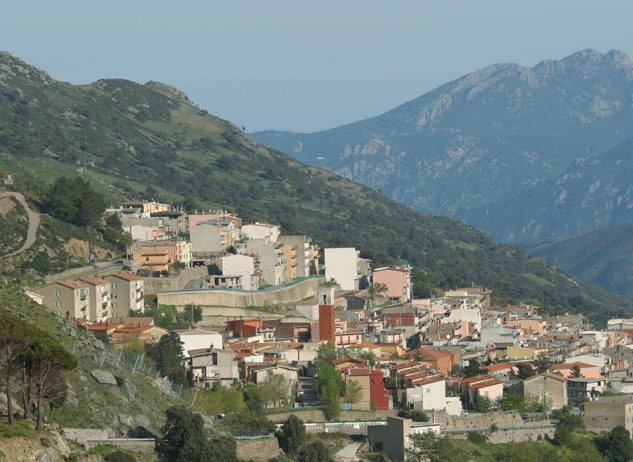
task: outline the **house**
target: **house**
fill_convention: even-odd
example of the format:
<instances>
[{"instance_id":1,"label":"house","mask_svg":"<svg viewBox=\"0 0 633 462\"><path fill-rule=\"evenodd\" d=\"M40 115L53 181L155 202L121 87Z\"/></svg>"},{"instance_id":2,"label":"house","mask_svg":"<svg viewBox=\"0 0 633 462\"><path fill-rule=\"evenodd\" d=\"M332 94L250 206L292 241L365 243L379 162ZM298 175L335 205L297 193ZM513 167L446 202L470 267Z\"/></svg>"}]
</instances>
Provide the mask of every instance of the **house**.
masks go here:
<instances>
[{"instance_id":1,"label":"house","mask_svg":"<svg viewBox=\"0 0 633 462\"><path fill-rule=\"evenodd\" d=\"M306 277L314 274L318 274L318 270L319 264L318 260L319 256L318 250L315 246L311 244L311 238L301 235L285 235L283 236L279 236L278 241L284 246L295 246L296 258L296 276L294 277L301 278Z\"/></svg>"},{"instance_id":2,"label":"house","mask_svg":"<svg viewBox=\"0 0 633 462\"><path fill-rule=\"evenodd\" d=\"M480 341L485 344L506 345L518 345L520 338L520 333L518 330L501 326L495 326L491 327L485 327L480 330Z\"/></svg>"},{"instance_id":3,"label":"house","mask_svg":"<svg viewBox=\"0 0 633 462\"><path fill-rule=\"evenodd\" d=\"M280 225L275 225L256 222L249 225L243 225L242 230L243 236L247 239L268 239L272 243L276 243L280 234Z\"/></svg>"},{"instance_id":4,"label":"house","mask_svg":"<svg viewBox=\"0 0 633 462\"><path fill-rule=\"evenodd\" d=\"M169 266L178 264L185 268L191 267L192 258L192 242L179 239L175 240L168 240L144 242L138 242L134 244L133 250L133 256L138 252L145 252L149 254L153 252L156 254L156 262L165 263ZM167 258L166 263L158 259L158 254L162 252L167 252ZM153 269L153 271L163 271L158 269ZM139 260L141 264L143 267L143 261Z\"/></svg>"},{"instance_id":5,"label":"house","mask_svg":"<svg viewBox=\"0 0 633 462\"><path fill-rule=\"evenodd\" d=\"M34 290L34 292L42 296L44 306L59 316L65 316L77 319L90 319L90 286L78 279L69 279L55 282Z\"/></svg>"},{"instance_id":6,"label":"house","mask_svg":"<svg viewBox=\"0 0 633 462\"><path fill-rule=\"evenodd\" d=\"M227 234L222 228L211 223L206 223L206 222L190 229L190 238L192 245L192 253L199 255L208 255L216 253L221 253L226 251L230 245L227 239Z\"/></svg>"},{"instance_id":7,"label":"house","mask_svg":"<svg viewBox=\"0 0 633 462\"><path fill-rule=\"evenodd\" d=\"M144 313L144 278L128 273L116 273L103 278L111 284L111 297L112 305L111 309L112 317L117 317L127 315L132 311L137 312Z\"/></svg>"},{"instance_id":8,"label":"house","mask_svg":"<svg viewBox=\"0 0 633 462\"><path fill-rule=\"evenodd\" d=\"M407 352L404 356L407 358L419 358L418 360L431 365L431 368L444 374L449 375L453 366L460 365L460 354L447 349L439 349L420 348Z\"/></svg>"},{"instance_id":9,"label":"house","mask_svg":"<svg viewBox=\"0 0 633 462\"><path fill-rule=\"evenodd\" d=\"M384 284L387 288L386 296L392 300L397 299L404 303L411 301L411 267L402 265L403 266L392 266L374 269L373 272L373 284Z\"/></svg>"},{"instance_id":10,"label":"house","mask_svg":"<svg viewBox=\"0 0 633 462\"><path fill-rule=\"evenodd\" d=\"M566 378L557 374L547 373L542 373L527 378L512 385L508 390L526 398L529 396L536 397L539 401L543 402L547 399L551 400L551 409L561 409L567 405L568 399L566 383Z\"/></svg>"},{"instance_id":11,"label":"house","mask_svg":"<svg viewBox=\"0 0 633 462\"><path fill-rule=\"evenodd\" d=\"M282 244L279 249L284 253L286 260L286 269L285 280L292 280L297 278L298 254L297 252L298 246L293 244Z\"/></svg>"},{"instance_id":12,"label":"house","mask_svg":"<svg viewBox=\"0 0 633 462\"><path fill-rule=\"evenodd\" d=\"M374 368L366 367L359 367L351 368L343 370L343 378L346 384L352 381L356 381L361 385L363 390L360 402L353 405L351 409L366 410L372 409L372 402L374 402L377 410L388 410L392 408L392 403L390 400L390 393L385 389L382 372Z\"/></svg>"},{"instance_id":13,"label":"house","mask_svg":"<svg viewBox=\"0 0 633 462\"><path fill-rule=\"evenodd\" d=\"M446 380L442 377L435 374L429 378L423 377L421 381L416 382L415 386L405 389L404 403L407 408L414 409L419 409L427 411L441 410L445 409L446 399Z\"/></svg>"},{"instance_id":14,"label":"house","mask_svg":"<svg viewBox=\"0 0 633 462\"><path fill-rule=\"evenodd\" d=\"M369 280L371 276L371 269L367 260L360 258L360 252L353 248L330 248L324 250L325 258L325 276L327 281L334 280L339 284L342 290L361 290L369 287Z\"/></svg>"},{"instance_id":15,"label":"house","mask_svg":"<svg viewBox=\"0 0 633 462\"><path fill-rule=\"evenodd\" d=\"M159 342L161 337L170 333L167 330L157 326L151 325L143 325L139 324L129 324L125 325L119 324L115 330L109 334L111 344L123 344L130 343L136 340L140 340L144 344L155 344Z\"/></svg>"},{"instance_id":16,"label":"house","mask_svg":"<svg viewBox=\"0 0 633 462\"><path fill-rule=\"evenodd\" d=\"M511 360L531 360L540 354L549 354L549 347L530 346L522 347L513 345L507 348L507 358Z\"/></svg>"},{"instance_id":17,"label":"house","mask_svg":"<svg viewBox=\"0 0 633 462\"><path fill-rule=\"evenodd\" d=\"M607 389L607 378L570 378L567 379L567 392L569 405L574 408L580 408L580 405L589 401L593 401L597 400L601 393Z\"/></svg>"},{"instance_id":18,"label":"house","mask_svg":"<svg viewBox=\"0 0 633 462\"><path fill-rule=\"evenodd\" d=\"M633 397L629 396L612 396L610 397L602 397L594 401L584 403L584 415L585 429L599 434L604 431L610 431L617 426L624 426L631 434L633 431Z\"/></svg>"},{"instance_id":19,"label":"house","mask_svg":"<svg viewBox=\"0 0 633 462\"><path fill-rule=\"evenodd\" d=\"M412 443L411 436L415 434L419 434L427 432L434 432L439 438L440 432L440 424L414 422L410 419L406 419L399 417L387 417L387 425L373 425L367 427L367 436L371 450L374 452L385 452L391 461L401 462L405 461L404 450L410 448Z\"/></svg>"},{"instance_id":20,"label":"house","mask_svg":"<svg viewBox=\"0 0 633 462\"><path fill-rule=\"evenodd\" d=\"M169 266L175 262L169 258L169 253L165 250L158 251L150 250L141 250L132 252L133 260L140 263L141 269L156 272L169 271Z\"/></svg>"},{"instance_id":21,"label":"house","mask_svg":"<svg viewBox=\"0 0 633 462\"><path fill-rule=\"evenodd\" d=\"M253 383L260 384L269 379L270 374L278 374L282 375L294 386L296 386L298 379L298 368L287 365L275 363L265 365L252 367L250 369L250 378Z\"/></svg>"},{"instance_id":22,"label":"house","mask_svg":"<svg viewBox=\"0 0 633 462\"><path fill-rule=\"evenodd\" d=\"M211 346L207 348L197 349L188 351L189 358L187 362L188 378L190 382L191 386L198 388L211 388L217 380L224 386L230 386L233 381L239 379L238 362L236 358L237 353L232 350L222 349Z\"/></svg>"},{"instance_id":23,"label":"house","mask_svg":"<svg viewBox=\"0 0 633 462\"><path fill-rule=\"evenodd\" d=\"M483 396L488 397L493 402L503 396L503 383L499 380L487 374L466 378L462 380L462 385L463 391L467 393L469 404L474 406L478 397Z\"/></svg>"},{"instance_id":24,"label":"house","mask_svg":"<svg viewBox=\"0 0 633 462\"><path fill-rule=\"evenodd\" d=\"M256 290L259 288L261 271L260 270L260 259L258 255L250 254L239 254L235 255L230 255L221 258L222 270L222 274L229 276L242 276L242 289L247 290Z\"/></svg>"},{"instance_id":25,"label":"house","mask_svg":"<svg viewBox=\"0 0 633 462\"><path fill-rule=\"evenodd\" d=\"M223 349L223 338L221 333L217 330L197 329L190 329L186 330L175 330L183 344L182 346L184 351L203 349L209 346L213 346L216 349Z\"/></svg>"},{"instance_id":26,"label":"house","mask_svg":"<svg viewBox=\"0 0 633 462\"><path fill-rule=\"evenodd\" d=\"M281 245L272 242L267 239L250 239L245 242L245 249L251 254L258 256L261 273L260 277L266 284L276 286L286 282L286 271L287 263L285 254L281 251Z\"/></svg>"},{"instance_id":27,"label":"house","mask_svg":"<svg viewBox=\"0 0 633 462\"><path fill-rule=\"evenodd\" d=\"M582 362L571 362L573 363L559 364L552 365L550 369L552 372L560 374L566 378L571 377L574 372L574 367L578 366L582 377L589 377L598 378L602 377L601 371L600 367Z\"/></svg>"},{"instance_id":28,"label":"house","mask_svg":"<svg viewBox=\"0 0 633 462\"><path fill-rule=\"evenodd\" d=\"M165 212L170 210L170 206L167 204L158 203L153 200L145 200L141 201L128 202L120 205L123 210L139 211L143 215L149 216L150 213L157 212Z\"/></svg>"},{"instance_id":29,"label":"house","mask_svg":"<svg viewBox=\"0 0 633 462\"><path fill-rule=\"evenodd\" d=\"M226 321L226 330L233 333L234 336L239 338L258 335L258 334L263 327L263 320L259 318L255 318L253 319L243 319L230 321Z\"/></svg>"},{"instance_id":30,"label":"house","mask_svg":"<svg viewBox=\"0 0 633 462\"><path fill-rule=\"evenodd\" d=\"M111 283L104 279L94 276L83 276L78 279L89 286L90 286L90 313L88 319L94 322L98 322L112 317Z\"/></svg>"},{"instance_id":31,"label":"house","mask_svg":"<svg viewBox=\"0 0 633 462\"><path fill-rule=\"evenodd\" d=\"M227 289L242 289L242 275L231 276L225 275L213 275L207 277L204 284L203 288L220 289L224 288Z\"/></svg>"}]
</instances>

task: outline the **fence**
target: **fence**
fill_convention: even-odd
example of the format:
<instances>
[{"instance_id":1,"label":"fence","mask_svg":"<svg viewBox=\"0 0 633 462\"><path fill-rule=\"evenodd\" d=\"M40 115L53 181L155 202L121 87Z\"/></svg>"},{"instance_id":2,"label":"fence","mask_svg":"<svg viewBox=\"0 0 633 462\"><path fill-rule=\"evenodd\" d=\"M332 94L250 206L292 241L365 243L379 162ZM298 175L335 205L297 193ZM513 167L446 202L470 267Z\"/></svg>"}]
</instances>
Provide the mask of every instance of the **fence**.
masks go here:
<instances>
[{"instance_id":1,"label":"fence","mask_svg":"<svg viewBox=\"0 0 633 462\"><path fill-rule=\"evenodd\" d=\"M234 432L232 436L236 439L256 439L271 438L275 436L274 432L271 431L267 432Z\"/></svg>"}]
</instances>

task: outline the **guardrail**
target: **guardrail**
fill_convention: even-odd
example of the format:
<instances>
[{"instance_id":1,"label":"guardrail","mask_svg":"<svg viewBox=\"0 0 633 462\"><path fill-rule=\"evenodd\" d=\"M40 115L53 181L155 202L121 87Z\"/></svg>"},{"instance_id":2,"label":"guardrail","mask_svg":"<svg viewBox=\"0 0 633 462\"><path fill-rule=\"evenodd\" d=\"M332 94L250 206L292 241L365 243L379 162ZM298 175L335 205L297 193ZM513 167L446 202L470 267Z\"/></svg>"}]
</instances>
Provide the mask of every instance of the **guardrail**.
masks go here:
<instances>
[{"instance_id":1,"label":"guardrail","mask_svg":"<svg viewBox=\"0 0 633 462\"><path fill-rule=\"evenodd\" d=\"M530 429L539 428L547 428L556 427L556 424L547 424L545 425L539 425L517 426L506 426L496 427L500 430ZM468 432L489 431L491 427L483 427L481 428L470 428L447 430L440 430L440 433L455 433Z\"/></svg>"},{"instance_id":2,"label":"guardrail","mask_svg":"<svg viewBox=\"0 0 633 462\"><path fill-rule=\"evenodd\" d=\"M234 432L232 436L236 439L257 439L270 438L274 437L274 432L271 431L267 432Z\"/></svg>"}]
</instances>

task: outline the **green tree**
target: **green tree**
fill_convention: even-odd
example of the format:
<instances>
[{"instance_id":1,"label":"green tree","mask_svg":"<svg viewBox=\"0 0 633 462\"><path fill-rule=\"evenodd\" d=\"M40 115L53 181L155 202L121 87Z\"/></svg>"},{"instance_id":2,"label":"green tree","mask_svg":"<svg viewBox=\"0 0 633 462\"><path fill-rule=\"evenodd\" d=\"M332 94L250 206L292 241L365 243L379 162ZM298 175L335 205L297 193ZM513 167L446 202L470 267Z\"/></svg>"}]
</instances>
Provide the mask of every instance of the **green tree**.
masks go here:
<instances>
[{"instance_id":1,"label":"green tree","mask_svg":"<svg viewBox=\"0 0 633 462\"><path fill-rule=\"evenodd\" d=\"M537 354L534 358L534 362L536 370L540 373L545 373L550 369L553 364L547 352L542 351Z\"/></svg>"},{"instance_id":2,"label":"green tree","mask_svg":"<svg viewBox=\"0 0 633 462\"><path fill-rule=\"evenodd\" d=\"M303 446L299 451L297 457L297 462L334 462L334 459L330 455L328 448L322 441L317 439L317 440Z\"/></svg>"},{"instance_id":3,"label":"green tree","mask_svg":"<svg viewBox=\"0 0 633 462\"><path fill-rule=\"evenodd\" d=\"M307 436L303 420L293 415L291 415L283 424L280 432L278 432L277 436L279 440L280 447L287 453L291 455L295 455L299 449L305 442Z\"/></svg>"},{"instance_id":4,"label":"green tree","mask_svg":"<svg viewBox=\"0 0 633 462\"><path fill-rule=\"evenodd\" d=\"M571 432L567 426L563 425L559 425L556 429L553 442L557 445L562 446L568 446L573 440Z\"/></svg>"},{"instance_id":5,"label":"green tree","mask_svg":"<svg viewBox=\"0 0 633 462\"><path fill-rule=\"evenodd\" d=\"M121 220L116 213L112 213L107 216L105 220L106 229L107 228L119 231L123 230L122 229L123 225Z\"/></svg>"},{"instance_id":6,"label":"green tree","mask_svg":"<svg viewBox=\"0 0 633 462\"><path fill-rule=\"evenodd\" d=\"M466 460L461 450L455 447L452 441L446 437L441 438L433 432L430 431L419 434L410 435L411 446L404 449L406 462L440 462L445 461L458 462L462 462Z\"/></svg>"},{"instance_id":7,"label":"green tree","mask_svg":"<svg viewBox=\"0 0 633 462\"><path fill-rule=\"evenodd\" d=\"M525 398L513 392L508 393L504 393L502 397L497 400L497 404L499 408L505 411L515 410L521 413L525 413Z\"/></svg>"},{"instance_id":8,"label":"green tree","mask_svg":"<svg viewBox=\"0 0 633 462\"><path fill-rule=\"evenodd\" d=\"M99 224L106 207L105 201L102 195L91 188L89 182L79 177L72 179L65 177L61 177L50 187L46 194L44 202L45 209L53 216L61 220L77 226L90 228Z\"/></svg>"},{"instance_id":9,"label":"green tree","mask_svg":"<svg viewBox=\"0 0 633 462\"><path fill-rule=\"evenodd\" d=\"M572 367L571 372L571 377L574 378L582 378L583 376L581 372L581 370L577 363Z\"/></svg>"},{"instance_id":10,"label":"green tree","mask_svg":"<svg viewBox=\"0 0 633 462\"><path fill-rule=\"evenodd\" d=\"M15 375L23 366L24 356L37 337L37 330L34 326L11 315L0 315L0 366L4 372L3 379L5 383L7 396L11 397L13 393L12 382ZM7 399L7 406L9 422L10 425L15 425L14 409L12 399Z\"/></svg>"},{"instance_id":11,"label":"green tree","mask_svg":"<svg viewBox=\"0 0 633 462\"><path fill-rule=\"evenodd\" d=\"M343 402L351 404L352 406L358 403L362 400L363 396L363 388L359 381L355 380L348 380L345 383L345 393L344 397Z\"/></svg>"},{"instance_id":12,"label":"green tree","mask_svg":"<svg viewBox=\"0 0 633 462\"><path fill-rule=\"evenodd\" d=\"M607 440L607 447L604 454L610 462L626 462L633 459L633 442L631 439L631 435L625 427L621 426L616 426L609 434Z\"/></svg>"},{"instance_id":13,"label":"green tree","mask_svg":"<svg viewBox=\"0 0 633 462\"><path fill-rule=\"evenodd\" d=\"M160 452L162 456L171 461L179 461L181 453L190 441L198 445L206 441L207 436L202 418L199 414L195 414L183 407L172 406L166 410L166 421L161 430L163 437L160 444ZM189 447L188 452L191 453L193 448Z\"/></svg>"},{"instance_id":14,"label":"green tree","mask_svg":"<svg viewBox=\"0 0 633 462\"><path fill-rule=\"evenodd\" d=\"M329 361L333 360L337 358L337 353L335 345L332 341L327 341L329 342L320 344L317 348L317 361Z\"/></svg>"},{"instance_id":15,"label":"green tree","mask_svg":"<svg viewBox=\"0 0 633 462\"><path fill-rule=\"evenodd\" d=\"M479 412L485 412L491 408L492 404L491 400L488 396L480 395L476 397L475 404L475 409Z\"/></svg>"},{"instance_id":16,"label":"green tree","mask_svg":"<svg viewBox=\"0 0 633 462\"><path fill-rule=\"evenodd\" d=\"M340 402L344 387L343 382L338 373L334 368L332 364L328 362L321 362L318 368L317 375L315 382L317 387L322 408L328 419L332 420L340 415L341 409Z\"/></svg>"},{"instance_id":17,"label":"green tree","mask_svg":"<svg viewBox=\"0 0 633 462\"><path fill-rule=\"evenodd\" d=\"M474 377L478 375L487 373L487 371L481 368L480 365L479 361L476 359L472 359L470 360L469 361L469 365L467 366L463 369L464 375L466 377Z\"/></svg>"},{"instance_id":18,"label":"green tree","mask_svg":"<svg viewBox=\"0 0 633 462\"><path fill-rule=\"evenodd\" d=\"M131 453L121 450L117 449L104 457L104 462L136 462L137 459Z\"/></svg>"},{"instance_id":19,"label":"green tree","mask_svg":"<svg viewBox=\"0 0 633 462\"><path fill-rule=\"evenodd\" d=\"M157 368L163 376L166 376L175 383L180 384L186 384L185 368L181 365L184 358L182 347L183 343L177 333L173 332L162 336L157 344L146 344L145 349L146 355L153 360Z\"/></svg>"},{"instance_id":20,"label":"green tree","mask_svg":"<svg viewBox=\"0 0 633 462\"><path fill-rule=\"evenodd\" d=\"M518 373L517 375L519 379L523 380L530 377L534 376L536 374L534 370L530 365L524 363L521 363L517 364Z\"/></svg>"}]
</instances>

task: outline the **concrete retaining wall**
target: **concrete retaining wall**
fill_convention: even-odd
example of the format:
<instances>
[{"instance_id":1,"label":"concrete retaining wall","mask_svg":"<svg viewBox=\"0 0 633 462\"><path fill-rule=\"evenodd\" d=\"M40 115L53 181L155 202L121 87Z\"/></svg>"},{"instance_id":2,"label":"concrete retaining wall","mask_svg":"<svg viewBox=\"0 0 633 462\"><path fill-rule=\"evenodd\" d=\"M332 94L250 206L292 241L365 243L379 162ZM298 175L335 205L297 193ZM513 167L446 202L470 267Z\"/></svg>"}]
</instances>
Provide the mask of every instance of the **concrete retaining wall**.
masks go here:
<instances>
[{"instance_id":1,"label":"concrete retaining wall","mask_svg":"<svg viewBox=\"0 0 633 462\"><path fill-rule=\"evenodd\" d=\"M190 281L202 278L209 275L208 267L203 267L187 268L180 271L178 276L163 278L144 278L145 284L145 293L152 293L162 291L171 291L184 289ZM174 303L166 303L170 305Z\"/></svg>"},{"instance_id":2,"label":"concrete retaining wall","mask_svg":"<svg viewBox=\"0 0 633 462\"><path fill-rule=\"evenodd\" d=\"M208 290L164 291L158 293L158 300L159 304L182 306L191 304L207 306L218 306L243 308L254 305L253 298L257 306L269 306L286 303L290 303L312 297L316 294L319 283L323 281L323 278L310 278L288 287L279 288L268 291ZM150 291L146 285L146 291Z\"/></svg>"},{"instance_id":3,"label":"concrete retaining wall","mask_svg":"<svg viewBox=\"0 0 633 462\"><path fill-rule=\"evenodd\" d=\"M277 438L268 438L270 439L252 440L237 440L237 457L241 460L245 460L266 461L275 458L280 454L280 450Z\"/></svg>"},{"instance_id":4,"label":"concrete retaining wall","mask_svg":"<svg viewBox=\"0 0 633 462\"><path fill-rule=\"evenodd\" d=\"M103 429L89 429L67 428L63 428L63 436L66 438L70 438L78 440L97 439L104 439L109 437L107 430Z\"/></svg>"},{"instance_id":5,"label":"concrete retaining wall","mask_svg":"<svg viewBox=\"0 0 633 462\"><path fill-rule=\"evenodd\" d=\"M380 418L386 421L387 417L396 417L398 410L392 410L390 411L377 411L373 412L353 411L341 411L340 421L355 421L359 418L361 421L374 420ZM289 415L294 415L307 423L310 419L314 422L328 422L320 409L307 409L303 411L283 413L267 415L267 418L272 421L278 421L282 422L288 419Z\"/></svg>"},{"instance_id":6,"label":"concrete retaining wall","mask_svg":"<svg viewBox=\"0 0 633 462\"><path fill-rule=\"evenodd\" d=\"M433 422L440 423L442 430L451 430L475 428L487 428L494 424L500 427L513 427L541 425L550 425L549 419L541 420L523 420L520 414L516 413L493 413L469 416L462 418L453 417L442 411L429 414Z\"/></svg>"},{"instance_id":7,"label":"concrete retaining wall","mask_svg":"<svg viewBox=\"0 0 633 462\"><path fill-rule=\"evenodd\" d=\"M102 440L89 440L82 445L88 449L101 445L112 445L128 451L146 454L152 454L156 451L157 445L157 440L147 441L116 439L106 439Z\"/></svg>"}]
</instances>

